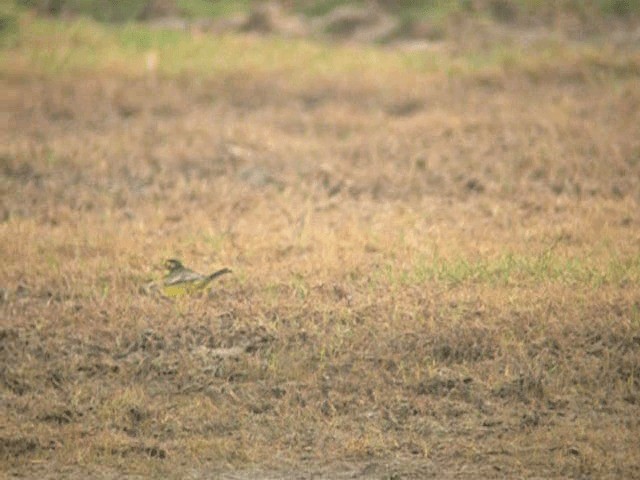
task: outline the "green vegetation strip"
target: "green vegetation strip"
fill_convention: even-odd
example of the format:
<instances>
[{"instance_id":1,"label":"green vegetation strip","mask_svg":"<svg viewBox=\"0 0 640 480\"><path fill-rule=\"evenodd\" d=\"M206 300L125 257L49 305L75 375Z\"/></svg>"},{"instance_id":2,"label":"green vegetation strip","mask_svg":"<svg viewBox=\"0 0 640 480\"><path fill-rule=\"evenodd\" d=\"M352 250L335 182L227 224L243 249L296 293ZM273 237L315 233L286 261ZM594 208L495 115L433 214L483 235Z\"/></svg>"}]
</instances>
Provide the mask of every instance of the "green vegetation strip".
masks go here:
<instances>
[{"instance_id":1,"label":"green vegetation strip","mask_svg":"<svg viewBox=\"0 0 640 480\"><path fill-rule=\"evenodd\" d=\"M449 287L472 284L505 287L553 284L595 288L606 285L620 287L640 285L640 255L610 255L605 258L596 258L592 256L569 257L548 252L539 255L505 254L492 258L485 257L473 259L461 256L445 257L438 254L423 254L404 265L398 265L397 260L389 260L384 262L371 279L374 285L404 287L432 281Z\"/></svg>"},{"instance_id":2,"label":"green vegetation strip","mask_svg":"<svg viewBox=\"0 0 640 480\"><path fill-rule=\"evenodd\" d=\"M161 75L176 76L185 74L211 77L226 73L282 74L294 81L303 81L310 77L339 78L346 74L382 79L395 78L401 73L441 73L459 76L481 74L521 73L534 76L550 72L573 70L594 70L618 76L640 75L640 60L630 53L614 52L607 48L563 43L547 39L528 47L513 45L492 46L482 50L464 50L454 55L436 50L419 52L386 50L378 47L362 45L355 47L330 45L303 39L245 36L236 34L192 36L189 32L154 28L141 24L100 24L85 18L66 21L35 17L9 9L0 16L1 32L0 69L5 72L47 75L67 75L104 72L138 76L148 74L151 69Z\"/></svg>"}]
</instances>

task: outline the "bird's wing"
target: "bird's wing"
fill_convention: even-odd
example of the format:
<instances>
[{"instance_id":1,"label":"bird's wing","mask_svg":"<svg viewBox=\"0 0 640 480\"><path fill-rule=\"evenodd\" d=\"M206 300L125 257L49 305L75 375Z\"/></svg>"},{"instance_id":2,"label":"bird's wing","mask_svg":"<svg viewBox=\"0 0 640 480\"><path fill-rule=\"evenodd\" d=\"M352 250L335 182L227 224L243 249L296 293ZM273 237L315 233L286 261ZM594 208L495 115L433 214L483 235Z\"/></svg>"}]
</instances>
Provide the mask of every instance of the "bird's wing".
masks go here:
<instances>
[{"instance_id":1,"label":"bird's wing","mask_svg":"<svg viewBox=\"0 0 640 480\"><path fill-rule=\"evenodd\" d=\"M182 269L172 273L165 278L163 282L165 286L198 281L206 277L191 270L187 269Z\"/></svg>"}]
</instances>

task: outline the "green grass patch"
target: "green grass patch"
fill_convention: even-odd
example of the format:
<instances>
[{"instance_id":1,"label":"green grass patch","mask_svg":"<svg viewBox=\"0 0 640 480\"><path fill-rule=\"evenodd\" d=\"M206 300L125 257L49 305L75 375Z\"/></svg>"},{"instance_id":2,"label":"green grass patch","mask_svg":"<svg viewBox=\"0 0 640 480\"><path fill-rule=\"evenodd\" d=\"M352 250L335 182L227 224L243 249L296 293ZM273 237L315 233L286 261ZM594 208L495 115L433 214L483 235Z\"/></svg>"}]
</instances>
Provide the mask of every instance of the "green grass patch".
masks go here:
<instances>
[{"instance_id":1,"label":"green grass patch","mask_svg":"<svg viewBox=\"0 0 640 480\"><path fill-rule=\"evenodd\" d=\"M507 22L534 17L546 17L550 15L568 13L584 20L607 16L627 17L636 16L640 13L640 0L516 0L512 1L500 0L491 0L476 2L469 0L452 1L448 0L397 0L379 0L379 4L385 9L398 17L404 22L426 19L438 22L459 15L491 17L496 20ZM34 9L51 15L69 14L84 15L100 21L111 22L127 22L139 20L155 10L153 0L134 0L119 2L103 0L14 0L11 4ZM167 14L175 14L190 18L208 18L223 17L246 12L251 8L251 0L171 0L162 5ZM296 0L291 2L284 2L286 7L310 17L322 16L341 6L361 6L367 3L361 0ZM161 9L154 14L163 14Z\"/></svg>"},{"instance_id":2,"label":"green grass patch","mask_svg":"<svg viewBox=\"0 0 640 480\"><path fill-rule=\"evenodd\" d=\"M347 47L334 48L304 40L288 40L275 37L259 38L231 34L227 35L195 38L184 32L152 29L138 24L104 26L84 17L71 21L31 18L22 22L12 48L4 53L0 65L3 70L59 75L116 70L133 75L146 74L146 56L152 51L158 54L158 72L165 75L198 74L208 76L230 71L240 72L249 71L253 72L288 73L295 71L300 75L337 75L347 72L389 72L403 70L403 57L368 48L355 50ZM308 65L306 69L299 69L300 64Z\"/></svg>"},{"instance_id":3,"label":"green grass patch","mask_svg":"<svg viewBox=\"0 0 640 480\"><path fill-rule=\"evenodd\" d=\"M363 2L358 0L331 0L309 1L299 0L295 2L295 9L299 12L311 17L324 15L339 7L347 5L353 5L358 6L363 4Z\"/></svg>"},{"instance_id":4,"label":"green grass patch","mask_svg":"<svg viewBox=\"0 0 640 480\"><path fill-rule=\"evenodd\" d=\"M39 11L51 14L67 14L69 13L88 16L98 21L111 22L118 22L133 21L139 19L150 1L146 0L113 1L97 0L60 0L56 1L40 0L16 0L18 5L24 7L37 9Z\"/></svg>"},{"instance_id":5,"label":"green grass patch","mask_svg":"<svg viewBox=\"0 0 640 480\"><path fill-rule=\"evenodd\" d=\"M68 21L29 17L8 9L2 20L5 48L0 59L1 70L27 73L60 75L84 72L120 72L136 76L147 74L147 56L152 52L158 57L157 72L162 75L201 75L206 77L227 72L273 73L286 75L292 81L304 82L310 78L337 77L346 74L382 79L395 78L403 73L411 74L440 72L455 76L473 75L477 73L502 74L506 72L532 74L570 68L586 71L597 65L598 72L627 75L638 71L639 63L630 54L595 51L587 46L550 44L536 45L528 48L516 45L499 45L482 49L472 49L452 55L445 52L394 52L370 46L357 47L328 45L303 39L294 40L275 37L261 38L234 34L193 37L187 32L153 29L140 24L106 25L84 18Z\"/></svg>"},{"instance_id":6,"label":"green grass patch","mask_svg":"<svg viewBox=\"0 0 640 480\"><path fill-rule=\"evenodd\" d=\"M437 256L418 258L414 265L403 271L394 273L400 283L411 284L416 282L433 281L444 283L448 285L457 285L471 282L501 286L555 283L571 285L588 285L596 287L606 284L617 286L632 284L640 284L640 256L620 258L613 257L605 261L597 262L591 258L573 257L565 257L548 252L535 256L528 256L505 254L494 259L481 258L472 260L461 258L446 259Z\"/></svg>"},{"instance_id":7,"label":"green grass patch","mask_svg":"<svg viewBox=\"0 0 640 480\"><path fill-rule=\"evenodd\" d=\"M176 5L180 12L185 16L191 18L224 17L249 11L251 0L219 0L215 1L207 0L176 0Z\"/></svg>"},{"instance_id":8,"label":"green grass patch","mask_svg":"<svg viewBox=\"0 0 640 480\"><path fill-rule=\"evenodd\" d=\"M603 13L611 15L623 16L640 15L640 0L598 0L598 6Z\"/></svg>"}]
</instances>

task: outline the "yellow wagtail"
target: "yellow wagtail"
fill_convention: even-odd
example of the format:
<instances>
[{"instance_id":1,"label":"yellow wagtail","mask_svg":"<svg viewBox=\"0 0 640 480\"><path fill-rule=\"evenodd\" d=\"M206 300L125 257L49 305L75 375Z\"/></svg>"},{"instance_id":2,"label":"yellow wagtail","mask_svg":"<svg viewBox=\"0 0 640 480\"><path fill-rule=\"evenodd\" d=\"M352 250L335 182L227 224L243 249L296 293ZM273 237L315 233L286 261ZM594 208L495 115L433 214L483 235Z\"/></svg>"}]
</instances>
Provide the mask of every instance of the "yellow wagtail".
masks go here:
<instances>
[{"instance_id":1,"label":"yellow wagtail","mask_svg":"<svg viewBox=\"0 0 640 480\"><path fill-rule=\"evenodd\" d=\"M203 291L214 279L224 274L232 272L229 268L223 268L209 275L203 275L196 272L183 266L179 260L175 259L170 259L165 262L165 267L168 271L162 282L162 291L165 296L172 297Z\"/></svg>"}]
</instances>

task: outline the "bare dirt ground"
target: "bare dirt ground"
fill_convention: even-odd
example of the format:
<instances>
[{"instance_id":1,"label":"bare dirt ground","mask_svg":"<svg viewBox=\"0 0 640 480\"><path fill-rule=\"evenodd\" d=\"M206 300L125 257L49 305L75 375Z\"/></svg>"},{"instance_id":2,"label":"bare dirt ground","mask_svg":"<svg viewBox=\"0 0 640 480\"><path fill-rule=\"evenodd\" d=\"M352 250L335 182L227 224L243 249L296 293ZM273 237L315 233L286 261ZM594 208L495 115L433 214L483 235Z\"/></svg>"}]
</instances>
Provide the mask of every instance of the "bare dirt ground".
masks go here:
<instances>
[{"instance_id":1,"label":"bare dirt ground","mask_svg":"<svg viewBox=\"0 0 640 480\"><path fill-rule=\"evenodd\" d=\"M535 68L498 68L450 73L367 69L310 75L262 70L196 76L134 76L118 70L54 76L4 70L0 78L7 121L1 132L0 203L0 468L8 478L505 478L636 478L640 476L640 87L637 63L600 64L588 56ZM202 297L169 300L144 292L143 284L162 275L160 264L174 256L202 272L228 265L235 271Z\"/></svg>"}]
</instances>

